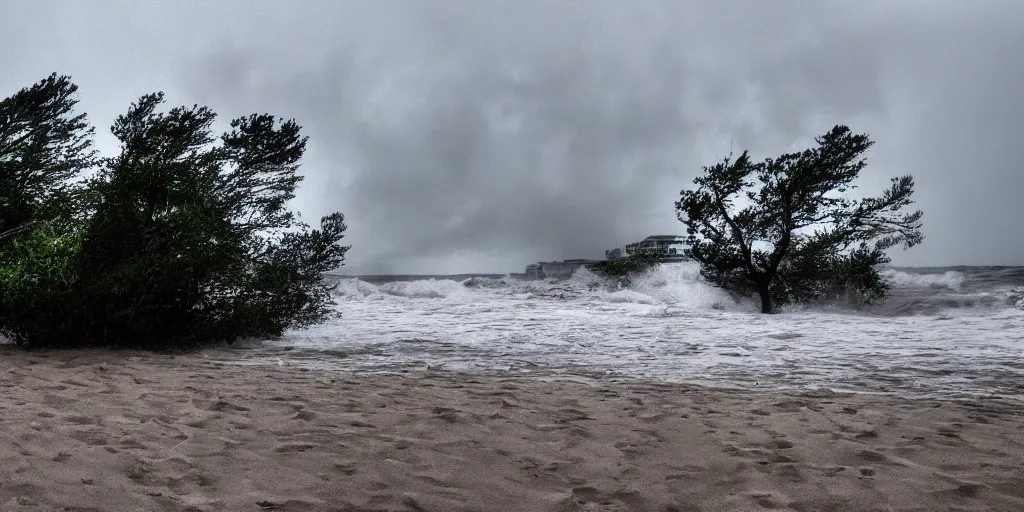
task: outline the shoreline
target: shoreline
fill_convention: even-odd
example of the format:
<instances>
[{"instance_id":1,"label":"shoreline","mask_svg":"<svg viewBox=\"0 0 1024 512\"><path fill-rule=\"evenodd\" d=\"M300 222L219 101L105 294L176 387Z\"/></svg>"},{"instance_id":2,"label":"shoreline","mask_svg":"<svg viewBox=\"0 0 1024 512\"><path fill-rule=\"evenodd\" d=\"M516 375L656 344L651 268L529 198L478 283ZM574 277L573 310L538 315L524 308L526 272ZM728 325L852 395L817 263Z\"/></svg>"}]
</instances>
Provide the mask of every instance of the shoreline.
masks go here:
<instances>
[{"instance_id":1,"label":"shoreline","mask_svg":"<svg viewBox=\"0 0 1024 512\"><path fill-rule=\"evenodd\" d=\"M499 358L507 369L463 366L449 367L443 362L437 367L430 366L430 356L440 357L435 354L419 354L424 360L412 361L408 359L386 363L365 361L361 349L347 350L289 345L276 345L256 342L206 349L201 352L205 358L225 364L238 364L256 367L266 367L278 365L298 371L335 372L369 375L405 374L426 371L487 377L519 377L537 379L579 379L627 384L693 387L712 392L719 391L780 392L790 394L813 393L858 394L899 398L911 400L933 400L945 402L958 402L982 400L1000 400L1024 406L1024 384L1001 388L991 387L979 387L973 390L941 390L909 387L890 382L868 387L869 375L855 381L825 382L811 386L773 380L769 377L762 382L730 380L734 376L726 374L704 379L646 377L608 370L602 366L549 364L518 358Z\"/></svg>"},{"instance_id":2,"label":"shoreline","mask_svg":"<svg viewBox=\"0 0 1024 512\"><path fill-rule=\"evenodd\" d=\"M199 354L172 355L94 350L26 352L14 349L0 351L0 380L6 392L0 403L0 510L311 510L384 511L534 510L539 511L722 510L1020 510L1024 502L1024 405L1010 400L935 400L864 394L727 390L624 379L495 376L414 370L386 375L219 363Z\"/></svg>"}]
</instances>

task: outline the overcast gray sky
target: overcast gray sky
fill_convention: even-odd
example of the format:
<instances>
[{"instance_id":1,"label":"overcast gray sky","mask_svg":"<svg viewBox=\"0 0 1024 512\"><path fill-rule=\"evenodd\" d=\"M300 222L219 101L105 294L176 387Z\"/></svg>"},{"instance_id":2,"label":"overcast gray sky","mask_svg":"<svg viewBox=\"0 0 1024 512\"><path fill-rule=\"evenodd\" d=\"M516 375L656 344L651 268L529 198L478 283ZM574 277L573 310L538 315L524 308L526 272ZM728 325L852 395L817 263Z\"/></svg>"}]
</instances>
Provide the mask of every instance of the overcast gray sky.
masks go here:
<instances>
[{"instance_id":1,"label":"overcast gray sky","mask_svg":"<svg viewBox=\"0 0 1024 512\"><path fill-rule=\"evenodd\" d=\"M1024 2L1018 0L738 1L316 0L0 1L0 97L55 72L72 75L81 88L81 105L99 129L101 150L114 150L107 127L139 95L162 89L172 104L207 104L227 119L257 111L297 118L311 138L296 206L310 222L331 211L345 212L349 224L347 272L449 273L470 271L517 272L529 261L602 256L604 249L656 233L683 233L672 204L697 173L733 149L749 149L757 159L810 146L814 136L841 122L876 139L861 184L865 194L880 191L890 175L914 174L918 206L925 211L925 243L909 251L893 250L894 263L907 265L1024 264L1024 172L1017 154L1024 136Z\"/></svg>"}]
</instances>

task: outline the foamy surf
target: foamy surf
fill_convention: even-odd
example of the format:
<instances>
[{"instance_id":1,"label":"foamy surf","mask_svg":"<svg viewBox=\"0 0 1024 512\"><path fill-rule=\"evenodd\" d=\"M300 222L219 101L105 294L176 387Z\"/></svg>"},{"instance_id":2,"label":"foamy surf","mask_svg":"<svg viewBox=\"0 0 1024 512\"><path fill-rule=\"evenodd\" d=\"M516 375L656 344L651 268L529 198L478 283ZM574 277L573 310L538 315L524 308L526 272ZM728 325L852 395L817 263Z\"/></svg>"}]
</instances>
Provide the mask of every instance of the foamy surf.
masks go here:
<instances>
[{"instance_id":1,"label":"foamy surf","mask_svg":"<svg viewBox=\"0 0 1024 512\"><path fill-rule=\"evenodd\" d=\"M309 330L289 332L283 339L265 343L248 355L252 363L271 357L286 364L365 371L398 371L409 368L503 373L586 374L750 388L832 389L933 397L995 395L1020 399L1024 393L1024 270L886 270L886 277L893 286L888 302L859 310L831 307L789 308L779 315L760 315L753 301L737 300L702 280L695 264L664 265L624 287L584 271L563 282L524 281L508 278L437 279L371 284L355 279L342 279L336 291L341 318Z\"/></svg>"}]
</instances>

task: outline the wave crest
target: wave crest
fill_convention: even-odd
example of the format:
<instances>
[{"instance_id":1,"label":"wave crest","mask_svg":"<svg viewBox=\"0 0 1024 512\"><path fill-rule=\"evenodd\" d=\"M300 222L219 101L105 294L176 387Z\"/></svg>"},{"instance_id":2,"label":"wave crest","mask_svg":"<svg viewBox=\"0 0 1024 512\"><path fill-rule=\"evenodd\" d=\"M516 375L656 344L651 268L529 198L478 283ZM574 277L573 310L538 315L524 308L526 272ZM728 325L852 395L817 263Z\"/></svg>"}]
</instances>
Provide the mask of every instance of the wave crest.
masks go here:
<instances>
[{"instance_id":1,"label":"wave crest","mask_svg":"<svg viewBox=\"0 0 1024 512\"><path fill-rule=\"evenodd\" d=\"M893 269L887 269L881 272L882 277L894 287L916 287L938 289L945 289L957 291L961 290L965 277L964 273L957 271L947 271L941 274L917 272L909 272Z\"/></svg>"},{"instance_id":2,"label":"wave crest","mask_svg":"<svg viewBox=\"0 0 1024 512\"><path fill-rule=\"evenodd\" d=\"M522 280L509 277L474 277L458 280L438 278L394 281L375 285L355 278L341 278L334 294L342 301L403 300L442 300L458 303L502 298L517 301L539 300L572 301L581 300L589 303L624 304L670 307L674 310L716 310L753 311L757 309L754 299L737 299L729 293L710 284L701 277L699 264L692 262L662 264L626 282L601 277L582 267L571 278L564 280ZM848 311L887 316L939 315L954 312L971 314L1005 310L1024 310L1024 288L993 272L914 269L887 269L882 272L884 278L891 286L889 295L885 301L871 306L853 308Z\"/></svg>"}]
</instances>

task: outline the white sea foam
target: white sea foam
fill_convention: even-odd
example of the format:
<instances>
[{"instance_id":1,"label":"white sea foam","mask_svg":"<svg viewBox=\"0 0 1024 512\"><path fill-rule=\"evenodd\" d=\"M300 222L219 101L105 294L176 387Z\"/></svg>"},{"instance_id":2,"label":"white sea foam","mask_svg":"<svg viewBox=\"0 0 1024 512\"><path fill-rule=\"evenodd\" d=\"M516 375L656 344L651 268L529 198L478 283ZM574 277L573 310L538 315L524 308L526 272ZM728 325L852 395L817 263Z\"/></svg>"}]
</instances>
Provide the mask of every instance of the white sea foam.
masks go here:
<instances>
[{"instance_id":1,"label":"white sea foam","mask_svg":"<svg viewBox=\"0 0 1024 512\"><path fill-rule=\"evenodd\" d=\"M888 269L882 272L884 278L894 286L899 287L906 287L910 286L925 287L940 289L959 290L961 289L965 276L962 272L954 271L947 271L940 274L932 273L914 273L893 269Z\"/></svg>"},{"instance_id":2,"label":"white sea foam","mask_svg":"<svg viewBox=\"0 0 1024 512\"><path fill-rule=\"evenodd\" d=\"M965 280L974 279L959 272L921 273L887 270L893 290L889 303L866 311L793 309L778 315L760 315L754 301L738 301L702 280L695 264L664 265L622 289L584 270L565 282L521 281L510 279L433 280L394 282L376 286L353 279L342 280L336 291L341 318L308 330L290 332L253 353L295 364L358 370L393 370L405 367L501 372L586 372L670 381L687 381L715 385L783 388L787 387L890 391L906 395L953 396L997 393L1012 398L1024 395L1024 310L1018 309L1009 286L966 292Z\"/></svg>"},{"instance_id":3,"label":"white sea foam","mask_svg":"<svg viewBox=\"0 0 1024 512\"><path fill-rule=\"evenodd\" d=\"M407 281L386 283L378 287L381 292L390 295L406 298L421 298L432 299L464 296L470 293L464 285L455 281L430 279L426 280Z\"/></svg>"}]
</instances>

